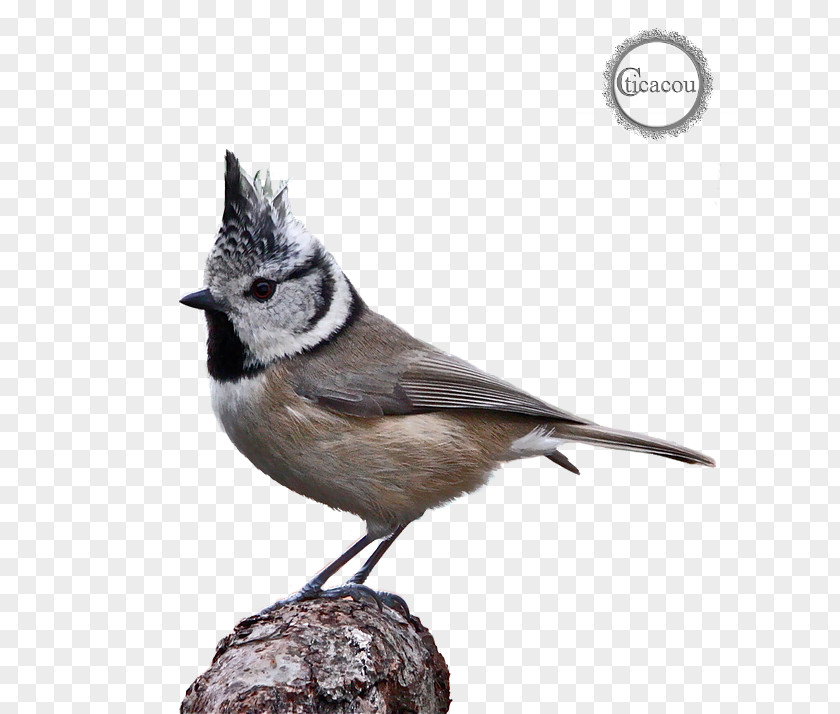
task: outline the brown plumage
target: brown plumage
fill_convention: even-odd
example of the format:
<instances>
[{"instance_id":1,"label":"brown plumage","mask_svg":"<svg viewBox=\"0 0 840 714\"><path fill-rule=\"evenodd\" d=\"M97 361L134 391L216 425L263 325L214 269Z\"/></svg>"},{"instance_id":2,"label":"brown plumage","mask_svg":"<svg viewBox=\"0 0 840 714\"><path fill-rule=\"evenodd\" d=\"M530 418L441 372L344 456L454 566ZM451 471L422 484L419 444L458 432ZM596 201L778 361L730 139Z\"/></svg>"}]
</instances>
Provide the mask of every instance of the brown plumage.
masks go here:
<instances>
[{"instance_id":1,"label":"brown plumage","mask_svg":"<svg viewBox=\"0 0 840 714\"><path fill-rule=\"evenodd\" d=\"M341 350L335 341L319 349L270 365L258 379L258 395L254 399L228 401L221 396L222 387L216 385L214 398L221 422L237 448L268 475L298 493L338 509L349 511L367 520L369 531L379 537L421 516L427 510L480 487L502 462L511 458L510 444L546 421L536 417L485 410L465 409L367 416L344 413L300 394L301 386L323 377L352 373L355 367L366 370L380 362L393 363L398 356L423 345L400 330L399 340L389 340L377 314L367 311L342 334Z\"/></svg>"},{"instance_id":2,"label":"brown plumage","mask_svg":"<svg viewBox=\"0 0 840 714\"><path fill-rule=\"evenodd\" d=\"M230 399L217 384L213 401L223 426L235 445L265 473L298 493L338 509L349 511L367 520L369 532L379 537L421 516L426 511L481 486L504 461L541 454L539 450L516 453L510 446L540 427L558 438L654 452L673 458L709 463L704 456L675 445L638 435L609 430L534 400L531 409L559 418L511 412L499 409L451 408L432 409L414 405L400 387L406 372L418 380L420 356L434 356L436 364L449 360L460 362L407 334L385 318L363 307L356 319L343 330L339 338L316 349L273 363L255 381L253 399ZM568 469L578 472L563 455L546 447L544 455ZM512 399L522 394L513 386L505 385ZM469 400L468 381L462 399Z\"/></svg>"}]
</instances>

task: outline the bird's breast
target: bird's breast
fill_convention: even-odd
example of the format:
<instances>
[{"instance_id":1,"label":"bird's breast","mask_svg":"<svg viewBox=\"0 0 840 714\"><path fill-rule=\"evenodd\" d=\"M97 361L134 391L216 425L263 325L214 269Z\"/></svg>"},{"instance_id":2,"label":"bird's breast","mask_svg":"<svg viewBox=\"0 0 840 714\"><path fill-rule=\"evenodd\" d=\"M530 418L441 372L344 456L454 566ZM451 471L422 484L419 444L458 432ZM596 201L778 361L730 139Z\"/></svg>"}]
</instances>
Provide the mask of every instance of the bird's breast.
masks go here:
<instances>
[{"instance_id":1,"label":"bird's breast","mask_svg":"<svg viewBox=\"0 0 840 714\"><path fill-rule=\"evenodd\" d=\"M239 379L235 381L222 381L215 379L211 379L211 400L213 410L226 432L230 432L231 429L236 430L243 419L250 420L255 418L265 394L266 386L264 373Z\"/></svg>"},{"instance_id":2,"label":"bird's breast","mask_svg":"<svg viewBox=\"0 0 840 714\"><path fill-rule=\"evenodd\" d=\"M268 371L233 382L212 380L211 396L213 409L222 427L237 449L262 471L289 488L319 500L323 500L318 492L325 487L322 464L324 443L344 421L312 406L293 391L286 381L278 379L276 374L272 380Z\"/></svg>"},{"instance_id":3,"label":"bird's breast","mask_svg":"<svg viewBox=\"0 0 840 714\"><path fill-rule=\"evenodd\" d=\"M222 428L237 448L241 452L260 469L266 470L271 450L265 439L263 432L265 417L263 412L267 386L264 372L234 381L221 381L211 378L211 397L212 407Z\"/></svg>"},{"instance_id":4,"label":"bird's breast","mask_svg":"<svg viewBox=\"0 0 840 714\"><path fill-rule=\"evenodd\" d=\"M487 413L439 412L365 418L337 414L301 397L294 390L283 366L274 365L265 372L233 382L213 382L212 396L213 408L230 440L256 467L293 491L336 508L352 512L372 523L408 523L427 510L483 484L508 451L513 430L520 437L534 427L530 423L514 430L510 418Z\"/></svg>"}]
</instances>

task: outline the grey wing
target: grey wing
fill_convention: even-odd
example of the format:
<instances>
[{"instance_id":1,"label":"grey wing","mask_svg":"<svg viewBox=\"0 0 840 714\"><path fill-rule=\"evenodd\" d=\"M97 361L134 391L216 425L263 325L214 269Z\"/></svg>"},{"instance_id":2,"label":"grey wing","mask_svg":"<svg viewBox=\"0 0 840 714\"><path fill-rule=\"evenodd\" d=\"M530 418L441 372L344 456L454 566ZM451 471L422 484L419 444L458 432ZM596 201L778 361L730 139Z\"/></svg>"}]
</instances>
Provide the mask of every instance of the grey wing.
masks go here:
<instances>
[{"instance_id":1,"label":"grey wing","mask_svg":"<svg viewBox=\"0 0 840 714\"><path fill-rule=\"evenodd\" d=\"M589 424L590 422L546 403L502 380L481 371L467 362L442 352L417 350L405 354L396 364L372 366L363 372L343 373L328 376L308 373L299 378L296 391L304 397L338 412L364 417L405 414L455 409L482 409L534 416L576 424Z\"/></svg>"},{"instance_id":2,"label":"grey wing","mask_svg":"<svg viewBox=\"0 0 840 714\"><path fill-rule=\"evenodd\" d=\"M294 386L296 392L304 398L325 407L341 413L362 417L370 417L413 413L415 409L399 386L398 373L385 369L375 371L327 375L308 372L299 375Z\"/></svg>"}]
</instances>

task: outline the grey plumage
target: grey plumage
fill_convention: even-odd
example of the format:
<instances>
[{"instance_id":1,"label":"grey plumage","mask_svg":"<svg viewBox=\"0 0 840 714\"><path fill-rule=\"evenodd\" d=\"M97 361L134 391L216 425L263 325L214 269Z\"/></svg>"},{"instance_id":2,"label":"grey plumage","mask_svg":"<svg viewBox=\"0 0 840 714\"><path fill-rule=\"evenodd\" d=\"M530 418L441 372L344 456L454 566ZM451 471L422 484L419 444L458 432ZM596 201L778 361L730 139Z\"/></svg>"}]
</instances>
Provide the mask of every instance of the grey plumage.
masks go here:
<instances>
[{"instance_id":1,"label":"grey plumage","mask_svg":"<svg viewBox=\"0 0 840 714\"><path fill-rule=\"evenodd\" d=\"M714 467L715 463L713 459L699 452L674 443L641 434L604 427L596 424L576 425L566 426L562 432L564 437L572 441L610 448L631 451L641 452L661 456L690 464L699 464Z\"/></svg>"},{"instance_id":2,"label":"grey plumage","mask_svg":"<svg viewBox=\"0 0 840 714\"><path fill-rule=\"evenodd\" d=\"M468 363L408 336L401 352L390 354L381 362L371 362L369 358L354 371L324 371L313 365L297 377L296 391L310 400L344 413L367 417L408 414L447 409L485 409L541 417L555 421L584 424L585 420L551 406L499 379L482 372ZM396 326L386 325L382 327L392 333Z\"/></svg>"},{"instance_id":3,"label":"grey plumage","mask_svg":"<svg viewBox=\"0 0 840 714\"><path fill-rule=\"evenodd\" d=\"M213 408L230 439L257 467L287 487L330 506L355 513L366 521L369 534L351 548L352 555L374 539L393 534L372 558L373 564L404 526L430 509L482 485L503 462L540 455L577 474L579 470L556 448L570 441L659 455L689 463L715 465L710 458L679 445L642 435L607 428L555 407L412 336L366 306L334 260L291 212L287 183L273 196L270 177L250 179L230 152L226 155L225 204L219 235L209 257L206 275L208 288L183 299L185 303L208 311L208 368L213 379ZM346 554L311 581L308 592L314 592L350 556ZM371 560L354 582L362 582L372 566Z\"/></svg>"}]
</instances>

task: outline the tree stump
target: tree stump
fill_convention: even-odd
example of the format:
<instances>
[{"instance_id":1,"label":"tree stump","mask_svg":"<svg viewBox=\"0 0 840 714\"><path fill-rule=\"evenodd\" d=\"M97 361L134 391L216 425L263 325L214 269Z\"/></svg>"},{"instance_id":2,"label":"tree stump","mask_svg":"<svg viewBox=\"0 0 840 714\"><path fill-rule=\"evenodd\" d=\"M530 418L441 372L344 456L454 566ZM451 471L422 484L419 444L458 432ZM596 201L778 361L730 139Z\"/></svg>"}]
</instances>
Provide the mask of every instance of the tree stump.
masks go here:
<instances>
[{"instance_id":1,"label":"tree stump","mask_svg":"<svg viewBox=\"0 0 840 714\"><path fill-rule=\"evenodd\" d=\"M406 617L390 607L343 598L313 600L285 605L266 615L256 615L245 619L219 643L211 667L191 684L181 705L181 714L261 714L265 713L322 714L430 714L449 711L449 670L432 637L416 616Z\"/></svg>"}]
</instances>

